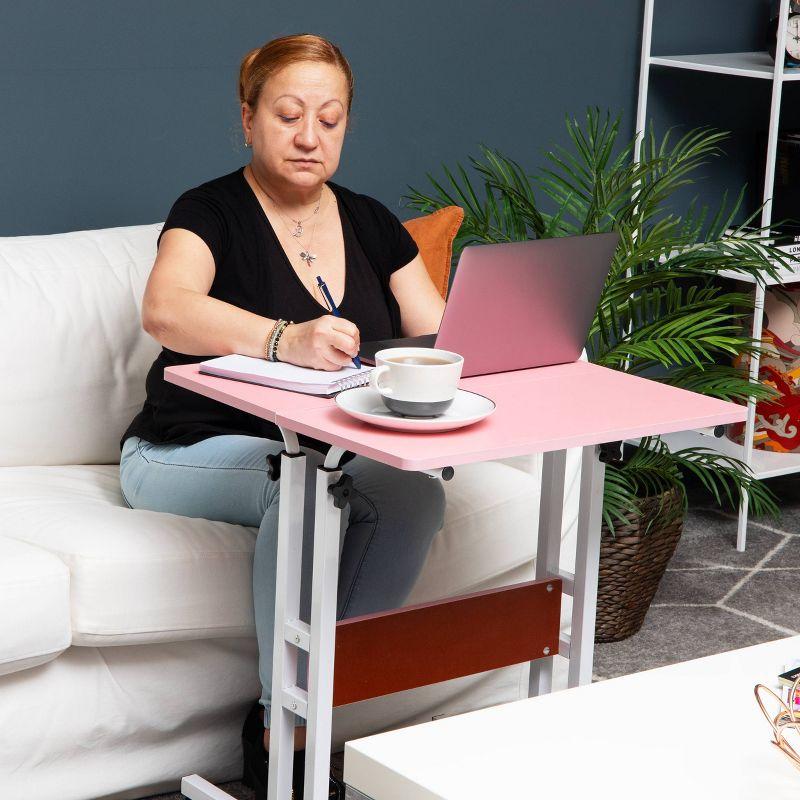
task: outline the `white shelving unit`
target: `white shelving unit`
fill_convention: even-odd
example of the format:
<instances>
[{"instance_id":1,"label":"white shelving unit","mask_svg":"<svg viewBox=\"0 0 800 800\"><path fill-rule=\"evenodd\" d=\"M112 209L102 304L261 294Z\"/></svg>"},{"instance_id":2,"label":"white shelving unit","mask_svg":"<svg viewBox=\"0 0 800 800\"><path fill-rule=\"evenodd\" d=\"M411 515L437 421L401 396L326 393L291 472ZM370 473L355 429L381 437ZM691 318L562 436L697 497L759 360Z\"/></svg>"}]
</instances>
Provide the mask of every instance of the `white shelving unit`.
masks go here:
<instances>
[{"instance_id":1,"label":"white shelving unit","mask_svg":"<svg viewBox=\"0 0 800 800\"><path fill-rule=\"evenodd\" d=\"M800 282L800 262L794 261L790 268L780 267L777 271L777 278L766 276L765 283L768 285L782 285L795 282ZM734 270L721 270L718 274L723 277L735 279L743 282L756 283L750 274L741 273Z\"/></svg>"},{"instance_id":2,"label":"white shelving unit","mask_svg":"<svg viewBox=\"0 0 800 800\"><path fill-rule=\"evenodd\" d=\"M636 129L639 138L645 130L650 68L659 67L696 71L770 81L772 94L767 145L761 226L767 228L771 222L771 210L782 91L784 82L800 81L800 68L783 68L783 59L779 56L774 63L766 52L745 52L656 56L651 55L651 43L655 0L645 0ZM755 423L755 401L751 396L748 406L744 445L737 445L727 439L714 439L695 432L665 435L663 440L673 449L694 446L710 447L737 457L747 463L759 479L800 472L800 455L778 453L756 450L752 446ZM764 287L756 282L752 337L761 340L763 322ZM737 550L744 551L746 544L748 507L746 497L739 511ZM769 283L800 281L800 264L797 274L792 270L783 270L779 281L773 280ZM779 25L777 53L785 52L786 25ZM758 380L759 358L752 358L750 368L751 380ZM789 0L781 0L779 19L787 19L789 10ZM746 280L745 276L735 272L725 273L728 277Z\"/></svg>"},{"instance_id":3,"label":"white shelving unit","mask_svg":"<svg viewBox=\"0 0 800 800\"><path fill-rule=\"evenodd\" d=\"M760 479L775 477L800 472L800 454L792 453L779 453L763 450L752 449L751 467L755 475ZM717 438L691 431L665 435L660 438L668 442L671 449L677 450L688 447L700 446L714 449L724 454L738 458L742 458L743 447L725 437Z\"/></svg>"},{"instance_id":4,"label":"white shelving unit","mask_svg":"<svg viewBox=\"0 0 800 800\"><path fill-rule=\"evenodd\" d=\"M766 52L736 52L730 53L666 56L651 56L648 64L653 65L739 76L773 80L775 68L773 61ZM796 69L790 70L785 68L782 81L793 81L800 80L800 73Z\"/></svg>"}]
</instances>

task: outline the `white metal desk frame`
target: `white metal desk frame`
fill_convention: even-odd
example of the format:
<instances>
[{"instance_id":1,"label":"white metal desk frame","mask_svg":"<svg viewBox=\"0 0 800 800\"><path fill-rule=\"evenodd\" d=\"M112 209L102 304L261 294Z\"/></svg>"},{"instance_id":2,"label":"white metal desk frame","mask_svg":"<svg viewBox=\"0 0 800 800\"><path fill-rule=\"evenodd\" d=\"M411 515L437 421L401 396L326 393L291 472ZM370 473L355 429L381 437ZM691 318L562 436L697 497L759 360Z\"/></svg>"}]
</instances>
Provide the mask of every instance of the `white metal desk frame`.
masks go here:
<instances>
[{"instance_id":1,"label":"white metal desk frame","mask_svg":"<svg viewBox=\"0 0 800 800\"><path fill-rule=\"evenodd\" d=\"M344 474L339 464L345 449L333 445L316 475L311 618L309 625L299 619L306 456L300 449L296 432L280 427L286 449L281 455L281 493L279 511L273 663L272 709L269 753L268 800L289 800L291 796L295 714L307 720L304 798L318 800L328 797L332 715L338 569L342 543L342 509L347 496L336 499L330 490ZM543 453L536 578L558 577L563 581L563 592L573 597L571 636L561 635L559 654L569 659L568 686L589 684L592 674L604 469L597 444L582 447L581 474L575 574L559 570L566 457L564 450ZM197 775L183 777L180 791L191 800L235 800L230 795ZM529 696L551 691L554 653L530 663ZM298 649L309 652L308 691L297 686ZM453 472L446 468L423 471L434 479L446 479Z\"/></svg>"}]
</instances>

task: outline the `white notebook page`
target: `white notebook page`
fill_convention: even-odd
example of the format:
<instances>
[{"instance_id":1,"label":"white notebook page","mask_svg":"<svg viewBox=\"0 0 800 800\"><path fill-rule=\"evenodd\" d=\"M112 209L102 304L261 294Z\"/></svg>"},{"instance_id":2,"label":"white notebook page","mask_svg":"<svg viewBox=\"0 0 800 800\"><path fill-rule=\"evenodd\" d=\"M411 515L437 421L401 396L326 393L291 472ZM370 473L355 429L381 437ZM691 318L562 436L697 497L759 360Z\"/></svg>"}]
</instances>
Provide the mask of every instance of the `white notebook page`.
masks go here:
<instances>
[{"instance_id":1,"label":"white notebook page","mask_svg":"<svg viewBox=\"0 0 800 800\"><path fill-rule=\"evenodd\" d=\"M213 363L214 366L240 373L268 377L289 383L306 384L333 385L340 380L364 373L369 372L373 367L363 366L360 370L355 367L344 367L336 371L319 370L300 366L284 362L272 362L257 358L236 354L232 354L214 359L204 363Z\"/></svg>"}]
</instances>

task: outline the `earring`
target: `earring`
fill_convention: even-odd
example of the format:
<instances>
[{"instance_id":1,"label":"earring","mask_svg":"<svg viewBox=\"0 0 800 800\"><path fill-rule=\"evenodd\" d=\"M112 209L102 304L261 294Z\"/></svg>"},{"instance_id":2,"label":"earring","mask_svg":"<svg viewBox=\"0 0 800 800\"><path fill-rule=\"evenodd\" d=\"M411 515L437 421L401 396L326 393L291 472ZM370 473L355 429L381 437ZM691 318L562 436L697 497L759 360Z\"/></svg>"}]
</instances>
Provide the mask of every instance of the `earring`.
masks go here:
<instances>
[{"instance_id":1,"label":"earring","mask_svg":"<svg viewBox=\"0 0 800 800\"><path fill-rule=\"evenodd\" d=\"M244 146L247 148L251 146L251 145L250 141L246 140L245 141Z\"/></svg>"}]
</instances>

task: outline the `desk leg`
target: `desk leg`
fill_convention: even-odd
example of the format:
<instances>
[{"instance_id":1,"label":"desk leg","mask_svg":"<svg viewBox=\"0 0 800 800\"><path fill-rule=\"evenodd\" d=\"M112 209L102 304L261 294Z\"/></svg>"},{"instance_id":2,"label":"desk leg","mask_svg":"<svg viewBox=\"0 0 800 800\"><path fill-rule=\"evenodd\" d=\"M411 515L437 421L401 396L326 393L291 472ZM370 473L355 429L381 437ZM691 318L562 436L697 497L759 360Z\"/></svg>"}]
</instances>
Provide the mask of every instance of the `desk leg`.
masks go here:
<instances>
[{"instance_id":1,"label":"desk leg","mask_svg":"<svg viewBox=\"0 0 800 800\"><path fill-rule=\"evenodd\" d=\"M332 446L323 466L317 468L313 560L310 657L309 661L307 733L304 797L310 800L321 800L328 797L331 742L338 574L343 522L342 510L347 504L351 480L338 466L343 450Z\"/></svg>"},{"instance_id":2,"label":"desk leg","mask_svg":"<svg viewBox=\"0 0 800 800\"><path fill-rule=\"evenodd\" d=\"M268 785L268 800L289 800L292 796L292 779L294 744L294 713L306 717L306 693L297 686L297 647L308 650L309 626L299 620L306 461L306 456L299 448L297 434L281 427L286 449L281 455L281 493L279 507L275 618L273 648L273 672ZM181 794L190 800L235 800L232 796L196 774L181 778Z\"/></svg>"},{"instance_id":3,"label":"desk leg","mask_svg":"<svg viewBox=\"0 0 800 800\"><path fill-rule=\"evenodd\" d=\"M295 714L305 716L304 691L297 686L298 648L308 649L308 625L300 621L300 598L306 459L306 455L298 450L296 435L288 431L283 431L287 447L281 458L281 493L279 507L275 618L273 648L272 709L270 733L268 788L268 800L289 800L292 794L292 773L293 765Z\"/></svg>"},{"instance_id":4,"label":"desk leg","mask_svg":"<svg viewBox=\"0 0 800 800\"><path fill-rule=\"evenodd\" d=\"M559 576L559 565L564 497L564 490L566 463L566 450L543 453L539 514L537 554L535 576L536 580ZM550 692L552 688L553 656L538 659L530 663L529 697Z\"/></svg>"},{"instance_id":5,"label":"desk leg","mask_svg":"<svg viewBox=\"0 0 800 800\"><path fill-rule=\"evenodd\" d=\"M588 446L583 448L581 467L581 479L577 539L577 544L569 659L568 686L573 687L590 683L592 678L599 560L605 466L599 459L599 446Z\"/></svg>"}]
</instances>

